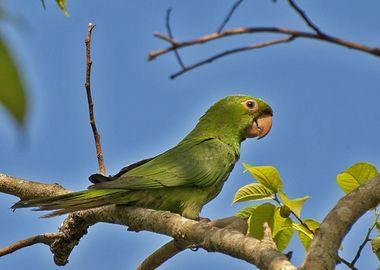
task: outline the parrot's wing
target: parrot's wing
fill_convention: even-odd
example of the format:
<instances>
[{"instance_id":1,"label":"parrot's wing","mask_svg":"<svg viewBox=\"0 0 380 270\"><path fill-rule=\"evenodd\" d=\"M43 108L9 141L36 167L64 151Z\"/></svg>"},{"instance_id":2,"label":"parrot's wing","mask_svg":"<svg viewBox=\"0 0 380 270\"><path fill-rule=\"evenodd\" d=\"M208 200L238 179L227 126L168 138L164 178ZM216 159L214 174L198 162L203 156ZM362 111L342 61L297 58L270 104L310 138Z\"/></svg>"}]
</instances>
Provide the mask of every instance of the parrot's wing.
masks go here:
<instances>
[{"instance_id":1,"label":"parrot's wing","mask_svg":"<svg viewBox=\"0 0 380 270\"><path fill-rule=\"evenodd\" d=\"M235 155L231 148L221 141L215 138L185 140L173 148L139 166L127 171L114 180L97 184L90 187L92 189L106 189L110 188L135 189L146 189L167 187L188 186L208 186L224 180L232 169L236 159Z\"/></svg>"}]
</instances>

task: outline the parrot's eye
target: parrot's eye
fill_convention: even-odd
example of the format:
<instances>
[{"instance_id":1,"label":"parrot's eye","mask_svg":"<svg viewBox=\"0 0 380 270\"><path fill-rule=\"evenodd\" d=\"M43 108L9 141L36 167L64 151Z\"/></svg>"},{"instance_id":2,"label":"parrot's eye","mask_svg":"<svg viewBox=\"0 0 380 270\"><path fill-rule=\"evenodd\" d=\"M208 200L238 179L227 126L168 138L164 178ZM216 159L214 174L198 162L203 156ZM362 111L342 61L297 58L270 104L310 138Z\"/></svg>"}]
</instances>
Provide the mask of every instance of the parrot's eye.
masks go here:
<instances>
[{"instance_id":1,"label":"parrot's eye","mask_svg":"<svg viewBox=\"0 0 380 270\"><path fill-rule=\"evenodd\" d=\"M247 109L251 111L253 110L257 110L257 102L254 100L246 100L248 101L244 101L243 104Z\"/></svg>"}]
</instances>

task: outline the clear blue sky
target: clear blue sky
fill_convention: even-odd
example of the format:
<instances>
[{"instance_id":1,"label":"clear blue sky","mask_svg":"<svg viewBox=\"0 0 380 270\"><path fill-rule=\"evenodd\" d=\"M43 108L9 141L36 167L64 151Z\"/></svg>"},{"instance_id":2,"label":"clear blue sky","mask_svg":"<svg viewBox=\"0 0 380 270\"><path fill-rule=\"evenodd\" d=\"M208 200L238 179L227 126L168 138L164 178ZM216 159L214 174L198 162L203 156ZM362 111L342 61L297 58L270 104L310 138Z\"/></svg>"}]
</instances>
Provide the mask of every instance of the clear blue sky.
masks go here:
<instances>
[{"instance_id":1,"label":"clear blue sky","mask_svg":"<svg viewBox=\"0 0 380 270\"><path fill-rule=\"evenodd\" d=\"M58 182L68 189L82 190L89 184L87 176L97 171L96 155L89 122L84 87L85 58L84 43L88 22L96 23L92 43L93 68L92 82L96 121L101 134L107 173L114 174L123 166L138 160L155 155L173 146L190 131L204 111L217 100L227 95L241 93L261 97L270 103L275 113L272 132L262 141L250 140L243 143L241 158L219 196L203 209L202 215L213 219L232 215L242 206L230 204L237 189L251 181L250 175L242 173L242 162L258 165L275 165L283 177L286 192L291 197L312 196L302 211L302 216L321 220L343 194L336 183L334 176L355 162L367 161L379 166L380 110L380 58L328 44L310 40L298 40L293 43L239 54L225 58L186 74L173 81L168 76L179 68L173 55L167 55L152 62L146 60L149 52L168 45L152 36L155 31L165 33L164 21L166 9L172 7L172 29L177 39L190 39L215 31L234 1L104 1L68 1L69 18L64 17L56 6L54 1L46 0L47 10L43 11L40 1L4 0L6 12L15 16L16 21L1 23L0 29L21 68L27 85L30 105L26 129L22 134L0 107L0 172L19 177L51 183ZM147 232L134 233L121 226L106 224L98 224L92 227L71 255L69 264L63 268L56 267L47 246L40 245L30 247L0 259L0 269L25 269L33 264L33 269L131 269L170 238ZM321 29L333 35L379 47L380 2L374 1L366 2L333 0L328 2L310 1L300 4ZM1 194L0 247L41 232L55 232L63 218L39 219L39 213L23 210L13 213L8 209L18 198ZM238 9L227 28L243 26L279 26L307 30L306 26L284 1L247 1ZM253 269L248 263L219 254L210 254L201 250L197 252L185 251L159 269ZM269 37L247 35L183 50L182 55L187 64L236 45L251 44ZM344 242L342 256L350 261L373 217L369 215L355 225ZM368 245L357 265L364 269L374 269L378 264ZM288 250L294 250L294 262L299 265L304 255L303 249L295 236Z\"/></svg>"}]
</instances>

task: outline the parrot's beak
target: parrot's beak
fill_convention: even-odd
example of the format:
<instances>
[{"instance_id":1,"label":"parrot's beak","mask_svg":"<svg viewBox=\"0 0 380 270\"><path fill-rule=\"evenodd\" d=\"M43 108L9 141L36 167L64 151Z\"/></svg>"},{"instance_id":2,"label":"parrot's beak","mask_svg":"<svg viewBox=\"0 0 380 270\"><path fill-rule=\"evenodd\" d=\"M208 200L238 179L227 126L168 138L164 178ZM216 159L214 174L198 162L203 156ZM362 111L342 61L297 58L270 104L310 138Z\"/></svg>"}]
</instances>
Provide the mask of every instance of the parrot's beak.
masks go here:
<instances>
[{"instance_id":1,"label":"parrot's beak","mask_svg":"<svg viewBox=\"0 0 380 270\"><path fill-rule=\"evenodd\" d=\"M259 117L255 120L253 122L247 129L245 133L245 138L251 138L256 137L260 139L264 137L268 134L271 129L272 125L272 114L268 113L264 113Z\"/></svg>"},{"instance_id":2,"label":"parrot's beak","mask_svg":"<svg viewBox=\"0 0 380 270\"><path fill-rule=\"evenodd\" d=\"M271 129L272 125L272 115L268 114L264 114L255 121L256 127L259 130L258 139L261 139L267 135Z\"/></svg>"}]
</instances>

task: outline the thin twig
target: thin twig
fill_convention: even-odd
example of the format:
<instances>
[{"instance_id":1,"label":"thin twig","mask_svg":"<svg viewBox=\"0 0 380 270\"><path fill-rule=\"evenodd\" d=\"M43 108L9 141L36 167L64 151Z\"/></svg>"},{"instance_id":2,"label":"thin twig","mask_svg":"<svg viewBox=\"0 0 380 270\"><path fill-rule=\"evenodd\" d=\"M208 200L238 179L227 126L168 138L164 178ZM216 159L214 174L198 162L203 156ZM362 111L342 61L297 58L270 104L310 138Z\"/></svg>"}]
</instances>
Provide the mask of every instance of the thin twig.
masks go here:
<instances>
[{"instance_id":1,"label":"thin twig","mask_svg":"<svg viewBox=\"0 0 380 270\"><path fill-rule=\"evenodd\" d=\"M354 267L356 266L351 265L351 263L341 257L337 255L337 260L342 263L346 265L346 266L352 270L358 270L358 268Z\"/></svg>"},{"instance_id":2,"label":"thin twig","mask_svg":"<svg viewBox=\"0 0 380 270\"><path fill-rule=\"evenodd\" d=\"M293 215L300 223L302 225L314 236L315 236L315 232L300 218L295 212L291 210L291 212ZM357 270L351 263L346 260L338 255L337 258L339 261L347 266L351 269L353 270Z\"/></svg>"},{"instance_id":3,"label":"thin twig","mask_svg":"<svg viewBox=\"0 0 380 270\"><path fill-rule=\"evenodd\" d=\"M224 20L218 29L217 32L218 33L222 32L225 26L229 21L235 11L238 7L244 0L238 0L231 8L229 12Z\"/></svg>"},{"instance_id":4,"label":"thin twig","mask_svg":"<svg viewBox=\"0 0 380 270\"><path fill-rule=\"evenodd\" d=\"M89 23L88 26L87 38L85 39L86 55L86 77L85 86L87 95L89 110L90 123L91 125L95 141L99 170L102 175L105 175L105 169L102 150L100 140L100 136L97 129L95 120L94 115L93 106L94 106L91 93L91 87L90 83L91 71L92 62L90 50L91 40L91 35L92 31L96 24Z\"/></svg>"},{"instance_id":5,"label":"thin twig","mask_svg":"<svg viewBox=\"0 0 380 270\"><path fill-rule=\"evenodd\" d=\"M46 233L44 234L38 235L30 237L26 239L20 240L7 247L0 249L0 257L7 255L16 251L22 248L30 246L36 244L40 243L45 244L49 246L53 243L53 241L61 237L63 235L60 233Z\"/></svg>"},{"instance_id":6,"label":"thin twig","mask_svg":"<svg viewBox=\"0 0 380 270\"><path fill-rule=\"evenodd\" d=\"M172 9L173 8L169 8L167 11L166 16L166 26L168 34L171 40L172 38L173 40L173 35L171 30L170 21L170 17ZM177 60L182 69L184 69L186 68L180 56L178 51L175 48L174 52Z\"/></svg>"},{"instance_id":7,"label":"thin twig","mask_svg":"<svg viewBox=\"0 0 380 270\"><path fill-rule=\"evenodd\" d=\"M170 76L171 79L174 79L179 76L189 71L205 64L211 63L212 62L218 59L228 55L249 50L261 48L292 41L295 37L294 36L290 36L288 37L279 39L271 40L273 41L264 42L252 45L241 47L225 51L219 54L213 56L204 60L188 66L180 71Z\"/></svg>"},{"instance_id":8,"label":"thin twig","mask_svg":"<svg viewBox=\"0 0 380 270\"><path fill-rule=\"evenodd\" d=\"M372 224L368 229L367 233L363 241L359 247L353 259L350 264L351 264L353 267L359 258L364 247L370 240L370 235L372 231L376 225L378 221L380 213L375 210L375 216L374 220Z\"/></svg>"},{"instance_id":9,"label":"thin twig","mask_svg":"<svg viewBox=\"0 0 380 270\"><path fill-rule=\"evenodd\" d=\"M288 1L291 6L302 18L308 26L314 30L317 34L321 36L325 36L325 34L311 21L303 10L297 6L293 0L288 0Z\"/></svg>"},{"instance_id":10,"label":"thin twig","mask_svg":"<svg viewBox=\"0 0 380 270\"><path fill-rule=\"evenodd\" d=\"M380 57L380 48L375 47L371 47L358 43L334 37L327 35L322 36L316 33L312 33L295 30L291 29L274 27L249 27L245 28L238 28L225 30L220 33L214 33L191 40L182 42L178 42L158 33L155 33L154 36L170 43L173 46L163 49L162 49L149 53L148 60L152 60L157 57L172 51L175 49L181 49L190 46L197 45L209 42L215 40L231 36L238 35L246 34L265 33L273 33L290 35L299 38L305 38L318 40L328 42L333 44L368 53L375 56Z\"/></svg>"}]
</instances>

